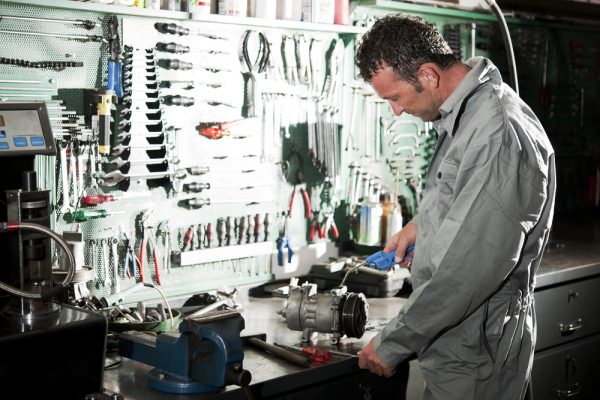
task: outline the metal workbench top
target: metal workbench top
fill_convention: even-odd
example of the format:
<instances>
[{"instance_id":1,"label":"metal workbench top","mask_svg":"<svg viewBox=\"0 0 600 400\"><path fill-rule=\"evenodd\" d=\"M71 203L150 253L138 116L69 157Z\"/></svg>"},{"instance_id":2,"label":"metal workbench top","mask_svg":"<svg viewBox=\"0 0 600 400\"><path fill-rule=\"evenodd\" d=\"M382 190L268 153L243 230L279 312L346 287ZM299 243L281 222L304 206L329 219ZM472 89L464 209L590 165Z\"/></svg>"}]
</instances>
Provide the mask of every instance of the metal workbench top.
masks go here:
<instances>
[{"instance_id":1,"label":"metal workbench top","mask_svg":"<svg viewBox=\"0 0 600 400\"><path fill-rule=\"evenodd\" d=\"M333 355L333 359L329 363L322 365L313 364L307 369L277 358L260 350L245 346L243 367L252 373L251 387L264 398L309 386L314 383L338 379L358 371L357 359L350 356ZM194 395L169 394L156 391L148 387L146 373L153 367L123 357L120 365L105 371L104 386L107 392L123 394L126 399L204 399L208 398L231 399L240 399L244 398L240 387L229 385L221 393L208 395L204 394ZM289 330L283 318L277 312L285 305L285 298L252 298L242 299L241 313L244 318L246 328L242 332L242 336L266 332L268 342L292 345L300 345L301 332ZM350 354L356 354L376 332L378 327L397 314L405 299L398 297L392 298L376 298L368 299L369 309L369 325L375 327L366 331L362 338L343 338L338 346L331 345L328 334L319 334L311 340L311 344ZM105 364L109 365L120 357L109 353Z\"/></svg>"},{"instance_id":2,"label":"metal workbench top","mask_svg":"<svg viewBox=\"0 0 600 400\"><path fill-rule=\"evenodd\" d=\"M554 222L548 246L543 256L541 264L536 276L536 288L539 289L564 282L588 277L600 274L600 221L596 218L584 215L565 218L557 217Z\"/></svg>"}]
</instances>

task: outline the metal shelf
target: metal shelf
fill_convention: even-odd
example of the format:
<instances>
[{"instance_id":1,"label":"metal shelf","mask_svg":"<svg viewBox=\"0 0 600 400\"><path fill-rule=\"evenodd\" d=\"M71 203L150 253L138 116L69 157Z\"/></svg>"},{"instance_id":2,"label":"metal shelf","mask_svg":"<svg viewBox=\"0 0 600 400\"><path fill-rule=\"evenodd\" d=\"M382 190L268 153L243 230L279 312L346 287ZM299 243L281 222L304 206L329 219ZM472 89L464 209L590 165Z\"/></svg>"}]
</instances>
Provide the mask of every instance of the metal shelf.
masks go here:
<instances>
[{"instance_id":1,"label":"metal shelf","mask_svg":"<svg viewBox=\"0 0 600 400\"><path fill-rule=\"evenodd\" d=\"M35 6L74 10L100 12L108 14L122 15L159 18L164 19L189 20L224 24L241 25L260 27L275 28L327 32L333 32L343 34L360 34L366 32L365 28L348 25L325 24L296 21L228 16L212 14L207 15L194 13L136 8L111 4L104 4L66 0L2 0L6 2Z\"/></svg>"},{"instance_id":2,"label":"metal shelf","mask_svg":"<svg viewBox=\"0 0 600 400\"><path fill-rule=\"evenodd\" d=\"M214 14L205 14L191 13L190 18L196 21L220 23L225 24L244 25L260 27L278 28L313 31L328 32L333 32L343 34L360 34L366 32L366 28L346 25L327 24L285 20L244 17L227 16Z\"/></svg>"},{"instance_id":3,"label":"metal shelf","mask_svg":"<svg viewBox=\"0 0 600 400\"><path fill-rule=\"evenodd\" d=\"M189 19L189 13L164 10L157 10L141 8L135 8L126 6L110 4L105 4L67 0L2 0L3 2L12 3L16 3L31 6L39 6L53 8L98 12L109 14L138 16L145 17L153 17L174 19L185 20Z\"/></svg>"}]
</instances>

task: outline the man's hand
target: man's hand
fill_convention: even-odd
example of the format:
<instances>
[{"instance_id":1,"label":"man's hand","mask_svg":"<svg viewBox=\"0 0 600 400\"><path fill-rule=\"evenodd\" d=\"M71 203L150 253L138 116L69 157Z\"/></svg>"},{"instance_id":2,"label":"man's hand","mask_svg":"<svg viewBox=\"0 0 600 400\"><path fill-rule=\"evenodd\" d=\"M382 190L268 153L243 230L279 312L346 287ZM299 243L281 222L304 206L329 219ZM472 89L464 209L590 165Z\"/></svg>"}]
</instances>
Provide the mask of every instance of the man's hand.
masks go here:
<instances>
[{"instance_id":1,"label":"man's hand","mask_svg":"<svg viewBox=\"0 0 600 400\"><path fill-rule=\"evenodd\" d=\"M393 235L386 245L383 251L386 252L396 251L396 256L395 261L399 263L399 265L405 267L409 266L412 260L413 252L412 250L409 254L405 254L408 247L415 244L417 232L417 225L409 223L404 226L402 230Z\"/></svg>"},{"instance_id":2,"label":"man's hand","mask_svg":"<svg viewBox=\"0 0 600 400\"><path fill-rule=\"evenodd\" d=\"M368 369L370 372L379 376L391 377L394 373L394 369L387 366L379 357L375 352L373 340L371 340L362 350L357 353L359 357L358 364L360 368L364 369Z\"/></svg>"}]
</instances>

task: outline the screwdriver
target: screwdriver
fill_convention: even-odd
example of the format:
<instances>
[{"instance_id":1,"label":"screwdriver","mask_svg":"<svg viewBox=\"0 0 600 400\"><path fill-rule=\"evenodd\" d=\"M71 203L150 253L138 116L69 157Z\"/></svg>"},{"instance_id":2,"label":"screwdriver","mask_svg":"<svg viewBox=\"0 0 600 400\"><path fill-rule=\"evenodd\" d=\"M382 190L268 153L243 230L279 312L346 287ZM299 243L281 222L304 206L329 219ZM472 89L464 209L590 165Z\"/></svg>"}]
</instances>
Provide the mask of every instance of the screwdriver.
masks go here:
<instances>
[{"instance_id":1,"label":"screwdriver","mask_svg":"<svg viewBox=\"0 0 600 400\"><path fill-rule=\"evenodd\" d=\"M101 204L107 202L112 202L116 200L116 198L112 195L95 194L93 195L87 195L81 198L81 204L85 206L93 206Z\"/></svg>"},{"instance_id":2,"label":"screwdriver","mask_svg":"<svg viewBox=\"0 0 600 400\"><path fill-rule=\"evenodd\" d=\"M201 192L206 189L207 191L211 187L210 183L192 182L190 183L185 184L185 187L188 192L195 192L193 193Z\"/></svg>"},{"instance_id":3,"label":"screwdriver","mask_svg":"<svg viewBox=\"0 0 600 400\"><path fill-rule=\"evenodd\" d=\"M158 51L178 54L189 53L190 51L190 47L188 46L181 45L173 42L167 43L163 42L159 42L156 44L156 48Z\"/></svg>"},{"instance_id":4,"label":"screwdriver","mask_svg":"<svg viewBox=\"0 0 600 400\"><path fill-rule=\"evenodd\" d=\"M274 345L279 347L293 351L298 351L310 357L310 359L317 363L326 363L332 359L332 353L327 350L322 348L309 346L303 347L285 345L277 343L274 343Z\"/></svg>"},{"instance_id":5,"label":"screwdriver","mask_svg":"<svg viewBox=\"0 0 600 400\"><path fill-rule=\"evenodd\" d=\"M184 106L190 106L194 104L194 98L177 95L169 95L161 97L161 102L165 104L165 105Z\"/></svg>"},{"instance_id":6,"label":"screwdriver","mask_svg":"<svg viewBox=\"0 0 600 400\"><path fill-rule=\"evenodd\" d=\"M163 68L170 70L189 70L193 68L193 64L189 62L182 61L175 59L161 59L159 60L158 61L158 65Z\"/></svg>"},{"instance_id":7,"label":"screwdriver","mask_svg":"<svg viewBox=\"0 0 600 400\"><path fill-rule=\"evenodd\" d=\"M156 23L155 27L159 32L167 34L175 34L181 36L188 35L192 34L193 35L201 36L213 39L228 40L226 37L219 36L211 34L194 31L190 31L190 29L184 27L173 23Z\"/></svg>"},{"instance_id":8,"label":"screwdriver","mask_svg":"<svg viewBox=\"0 0 600 400\"><path fill-rule=\"evenodd\" d=\"M112 215L120 214L124 214L126 211L119 211L109 212L102 209L96 210L80 210L67 214L68 217L77 222L82 222L87 221L91 219L95 219L102 218Z\"/></svg>"}]
</instances>

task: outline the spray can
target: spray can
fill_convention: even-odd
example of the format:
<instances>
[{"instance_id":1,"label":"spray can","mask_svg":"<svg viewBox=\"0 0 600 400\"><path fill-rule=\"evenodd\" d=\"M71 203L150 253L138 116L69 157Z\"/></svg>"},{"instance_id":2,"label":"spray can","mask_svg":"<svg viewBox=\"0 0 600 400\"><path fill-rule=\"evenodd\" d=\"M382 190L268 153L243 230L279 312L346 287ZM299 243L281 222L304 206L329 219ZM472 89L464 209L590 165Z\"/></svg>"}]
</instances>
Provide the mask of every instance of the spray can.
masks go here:
<instances>
[{"instance_id":1,"label":"spray can","mask_svg":"<svg viewBox=\"0 0 600 400\"><path fill-rule=\"evenodd\" d=\"M218 5L218 14L223 15L233 16L246 17L247 15L247 0L219 0Z\"/></svg>"},{"instance_id":2,"label":"spray can","mask_svg":"<svg viewBox=\"0 0 600 400\"><path fill-rule=\"evenodd\" d=\"M383 212L383 209L376 194L372 194L367 202L361 206L359 219L360 223L360 227L359 244L372 246L379 245L381 241L381 220Z\"/></svg>"},{"instance_id":3,"label":"spray can","mask_svg":"<svg viewBox=\"0 0 600 400\"><path fill-rule=\"evenodd\" d=\"M380 195L380 202L383 210L382 214L381 223L381 244L384 246L390 237L387 233L388 220L393 210L394 206L393 202L391 201L391 197L390 193L386 192Z\"/></svg>"},{"instance_id":4,"label":"spray can","mask_svg":"<svg viewBox=\"0 0 600 400\"><path fill-rule=\"evenodd\" d=\"M206 15L210 14L211 10L211 0L189 0L189 12L194 13L203 14L201 15Z\"/></svg>"},{"instance_id":5,"label":"spray can","mask_svg":"<svg viewBox=\"0 0 600 400\"><path fill-rule=\"evenodd\" d=\"M386 231L386 237L388 241L391 237L402 229L403 225L403 219L400 207L397 203L393 208L392 212L387 216Z\"/></svg>"},{"instance_id":6,"label":"spray can","mask_svg":"<svg viewBox=\"0 0 600 400\"><path fill-rule=\"evenodd\" d=\"M161 1L159 0L145 0L145 8L159 10L161 7Z\"/></svg>"},{"instance_id":7,"label":"spray can","mask_svg":"<svg viewBox=\"0 0 600 400\"><path fill-rule=\"evenodd\" d=\"M253 2L253 9L251 13L252 16L259 18L271 19L275 19L277 15L277 0L257 0Z\"/></svg>"},{"instance_id":8,"label":"spray can","mask_svg":"<svg viewBox=\"0 0 600 400\"><path fill-rule=\"evenodd\" d=\"M334 17L333 24L347 25L349 24L350 4L350 0L335 0L335 6Z\"/></svg>"},{"instance_id":9,"label":"spray can","mask_svg":"<svg viewBox=\"0 0 600 400\"><path fill-rule=\"evenodd\" d=\"M301 5L302 3L302 20L308 22L322 23L326 23L331 24L334 20L334 7L335 5L334 0L302 0Z\"/></svg>"}]
</instances>

